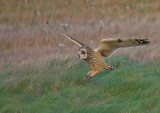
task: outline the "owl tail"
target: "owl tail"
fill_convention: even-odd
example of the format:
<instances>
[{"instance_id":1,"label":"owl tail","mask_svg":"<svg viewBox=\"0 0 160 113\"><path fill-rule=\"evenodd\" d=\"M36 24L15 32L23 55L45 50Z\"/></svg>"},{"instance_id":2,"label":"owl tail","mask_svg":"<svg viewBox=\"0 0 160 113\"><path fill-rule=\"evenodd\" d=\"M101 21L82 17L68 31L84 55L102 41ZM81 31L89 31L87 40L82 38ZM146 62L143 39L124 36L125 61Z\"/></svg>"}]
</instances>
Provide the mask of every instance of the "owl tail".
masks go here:
<instances>
[{"instance_id":1,"label":"owl tail","mask_svg":"<svg viewBox=\"0 0 160 113\"><path fill-rule=\"evenodd\" d=\"M112 66L108 64L107 63L104 69L109 70L114 70L116 69Z\"/></svg>"}]
</instances>

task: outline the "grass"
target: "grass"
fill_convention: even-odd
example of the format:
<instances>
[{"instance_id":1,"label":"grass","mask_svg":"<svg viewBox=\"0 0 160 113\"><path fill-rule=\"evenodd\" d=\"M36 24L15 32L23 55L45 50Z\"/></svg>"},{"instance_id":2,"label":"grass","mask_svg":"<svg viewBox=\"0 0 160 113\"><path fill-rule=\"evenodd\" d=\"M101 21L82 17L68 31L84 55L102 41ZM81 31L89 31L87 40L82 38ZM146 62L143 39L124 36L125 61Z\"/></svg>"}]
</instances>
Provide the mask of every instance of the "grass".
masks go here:
<instances>
[{"instance_id":1,"label":"grass","mask_svg":"<svg viewBox=\"0 0 160 113\"><path fill-rule=\"evenodd\" d=\"M30 64L26 64L18 68L13 62L3 65L0 72L0 112L5 113L17 113L21 112L26 113L77 113L95 113L99 112L101 113L136 112L151 112L156 113L160 112L160 88L159 90L160 82L160 66L159 59L150 60L148 59L140 61L134 61L127 57L120 55L115 55L117 56L112 56L109 60L113 66L114 66L118 69L114 71L104 71L98 74L92 79L88 79L85 77L86 73L90 70L87 64L83 61L79 61L75 64L70 64L72 58L68 58L61 60L59 58L48 60L45 65L43 65L40 67L33 66Z\"/></svg>"}]
</instances>

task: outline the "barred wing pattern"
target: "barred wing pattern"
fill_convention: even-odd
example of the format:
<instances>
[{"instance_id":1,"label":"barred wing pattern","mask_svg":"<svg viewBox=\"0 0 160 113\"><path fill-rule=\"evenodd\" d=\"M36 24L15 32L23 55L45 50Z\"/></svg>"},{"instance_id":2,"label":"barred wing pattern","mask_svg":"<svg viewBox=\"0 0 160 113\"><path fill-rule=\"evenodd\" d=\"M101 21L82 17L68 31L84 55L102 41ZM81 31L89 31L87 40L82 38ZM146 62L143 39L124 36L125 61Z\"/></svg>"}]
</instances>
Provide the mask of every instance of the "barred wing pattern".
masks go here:
<instances>
[{"instance_id":1,"label":"barred wing pattern","mask_svg":"<svg viewBox=\"0 0 160 113\"><path fill-rule=\"evenodd\" d=\"M102 39L98 48L96 49L95 50L95 51L100 53L102 56L107 57L111 54L116 50L120 48L123 48L132 47L145 45L151 43L147 40L149 39Z\"/></svg>"}]
</instances>

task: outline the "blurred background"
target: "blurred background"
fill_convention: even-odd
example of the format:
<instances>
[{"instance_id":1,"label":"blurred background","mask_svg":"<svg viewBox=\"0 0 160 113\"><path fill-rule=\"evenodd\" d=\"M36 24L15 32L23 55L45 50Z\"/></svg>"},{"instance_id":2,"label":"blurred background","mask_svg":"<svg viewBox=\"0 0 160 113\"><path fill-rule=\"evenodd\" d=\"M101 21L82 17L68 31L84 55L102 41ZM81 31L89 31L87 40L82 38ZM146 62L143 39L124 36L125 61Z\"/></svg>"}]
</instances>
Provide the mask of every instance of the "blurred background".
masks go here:
<instances>
[{"instance_id":1,"label":"blurred background","mask_svg":"<svg viewBox=\"0 0 160 113\"><path fill-rule=\"evenodd\" d=\"M77 46L57 33L55 32L46 25L46 21L48 21L59 29L60 29L70 35L90 46L93 48L96 48L102 38L149 38L152 43L148 46L140 48L132 49L133 53L130 54L130 51L127 49L119 51L135 59L147 57L148 58L154 58L155 56L159 56L160 48L159 50L160 34L160 0L124 0L120 1L114 0L100 0L102 1L94 0L29 0L0 0L0 62L2 63L13 59L20 62L21 61L35 58L35 60L41 58L47 59L48 56L56 54L74 54L78 50ZM137 51L144 54L141 54L136 55Z\"/></svg>"},{"instance_id":2,"label":"blurred background","mask_svg":"<svg viewBox=\"0 0 160 113\"><path fill-rule=\"evenodd\" d=\"M160 113L160 43L160 0L0 0L0 113L74 113L120 113L118 112L127 113L148 113L146 112ZM149 39L151 43L145 46L125 49L121 49L105 60L117 69L113 71L103 71L91 79L87 79L86 74L90 69L87 63L78 58L78 46L51 29L46 23L47 20L53 25L67 34L95 49L99 44L101 39L108 38L140 38Z\"/></svg>"}]
</instances>

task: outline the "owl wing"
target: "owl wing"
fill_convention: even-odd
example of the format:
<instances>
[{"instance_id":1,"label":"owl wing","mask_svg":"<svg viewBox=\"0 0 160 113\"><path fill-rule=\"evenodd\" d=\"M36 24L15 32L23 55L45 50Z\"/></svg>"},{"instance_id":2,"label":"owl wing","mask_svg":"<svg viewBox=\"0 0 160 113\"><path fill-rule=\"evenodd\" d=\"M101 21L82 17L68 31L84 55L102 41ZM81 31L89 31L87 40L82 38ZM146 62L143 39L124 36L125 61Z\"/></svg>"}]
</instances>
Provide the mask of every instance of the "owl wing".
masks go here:
<instances>
[{"instance_id":1,"label":"owl wing","mask_svg":"<svg viewBox=\"0 0 160 113\"><path fill-rule=\"evenodd\" d=\"M46 22L52 29L60 33L67 38L78 45L78 46L82 47L80 46L86 45L84 44L72 37L66 34L60 30L57 29L53 26L48 23L50 22Z\"/></svg>"},{"instance_id":2,"label":"owl wing","mask_svg":"<svg viewBox=\"0 0 160 113\"><path fill-rule=\"evenodd\" d=\"M98 52L102 55L102 56L107 57L116 50L120 48L134 47L137 46L145 45L151 43L147 40L149 39L102 39L98 48L94 50Z\"/></svg>"}]
</instances>

